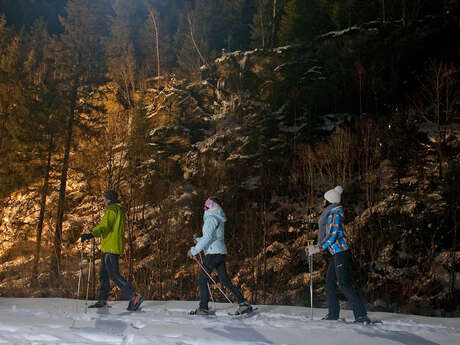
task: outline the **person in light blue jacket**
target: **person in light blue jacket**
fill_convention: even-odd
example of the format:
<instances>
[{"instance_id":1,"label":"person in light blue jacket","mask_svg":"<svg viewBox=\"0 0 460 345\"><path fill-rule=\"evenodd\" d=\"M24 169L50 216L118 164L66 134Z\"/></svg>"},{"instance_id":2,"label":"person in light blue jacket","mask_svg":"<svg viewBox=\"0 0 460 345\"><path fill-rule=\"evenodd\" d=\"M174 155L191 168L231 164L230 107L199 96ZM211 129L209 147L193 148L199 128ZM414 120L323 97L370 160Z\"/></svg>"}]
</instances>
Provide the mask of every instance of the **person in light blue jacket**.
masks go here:
<instances>
[{"instance_id":1,"label":"person in light blue jacket","mask_svg":"<svg viewBox=\"0 0 460 345\"><path fill-rule=\"evenodd\" d=\"M218 273L220 281L229 289L236 298L239 304L239 312L240 314L252 311L252 307L245 299L240 291L231 281L228 276L226 268L226 259L227 249L224 240L224 225L227 220L223 211L220 200L215 197L211 197L206 200L204 206L205 210L203 218L202 236L195 239L196 245L190 248L187 255L192 258L204 250L203 266L209 275L215 268ZM199 308L191 312L191 314L202 315L208 315L209 312L208 307L209 296L208 283L208 275L200 269L200 274L198 279L200 291L200 301Z\"/></svg>"}]
</instances>

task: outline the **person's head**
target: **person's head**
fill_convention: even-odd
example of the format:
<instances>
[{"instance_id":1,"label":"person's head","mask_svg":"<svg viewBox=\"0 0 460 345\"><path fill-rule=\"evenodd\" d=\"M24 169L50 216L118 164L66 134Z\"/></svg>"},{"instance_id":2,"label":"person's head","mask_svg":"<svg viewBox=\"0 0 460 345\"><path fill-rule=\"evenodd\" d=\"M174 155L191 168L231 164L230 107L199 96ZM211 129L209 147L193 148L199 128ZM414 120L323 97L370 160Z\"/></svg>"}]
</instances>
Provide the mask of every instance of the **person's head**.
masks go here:
<instances>
[{"instance_id":1,"label":"person's head","mask_svg":"<svg viewBox=\"0 0 460 345\"><path fill-rule=\"evenodd\" d=\"M324 200L331 204L337 204L341 202L341 196L343 192L343 188L340 186L336 186L335 188L327 191L324 195Z\"/></svg>"},{"instance_id":2,"label":"person's head","mask_svg":"<svg viewBox=\"0 0 460 345\"><path fill-rule=\"evenodd\" d=\"M112 203L118 202L118 195L116 191L112 190L108 190L104 192L104 200L106 205L108 205Z\"/></svg>"},{"instance_id":3,"label":"person's head","mask_svg":"<svg viewBox=\"0 0 460 345\"><path fill-rule=\"evenodd\" d=\"M206 210L208 209L212 209L218 207L222 207L222 203L219 198L212 196L214 197L210 197L205 201L204 206Z\"/></svg>"}]
</instances>

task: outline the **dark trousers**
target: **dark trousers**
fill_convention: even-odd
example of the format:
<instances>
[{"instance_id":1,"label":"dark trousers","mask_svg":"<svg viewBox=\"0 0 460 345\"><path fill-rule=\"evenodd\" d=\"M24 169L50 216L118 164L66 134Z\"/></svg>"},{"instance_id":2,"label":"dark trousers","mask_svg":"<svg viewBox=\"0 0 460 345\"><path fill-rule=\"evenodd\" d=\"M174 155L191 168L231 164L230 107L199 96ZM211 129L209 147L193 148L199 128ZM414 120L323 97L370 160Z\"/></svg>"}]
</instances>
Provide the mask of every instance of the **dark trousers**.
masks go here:
<instances>
[{"instance_id":1,"label":"dark trousers","mask_svg":"<svg viewBox=\"0 0 460 345\"><path fill-rule=\"evenodd\" d=\"M238 303L246 302L243 296L237 287L236 288L227 275L225 260L226 262L226 255L220 254L209 254L204 257L203 265L206 269L209 274L216 268L221 283L227 287L237 299ZM199 279L198 279L200 291L200 308L206 309L208 308L209 294L207 283L208 283L208 278L206 274L201 269L200 272Z\"/></svg>"},{"instance_id":2,"label":"dark trousers","mask_svg":"<svg viewBox=\"0 0 460 345\"><path fill-rule=\"evenodd\" d=\"M103 301L107 300L110 287L110 280L112 280L121 290L126 299L131 299L135 294L131 285L127 280L120 275L119 270L119 255L110 253L104 253L102 261L102 265L100 271L100 281L99 300Z\"/></svg>"},{"instance_id":3,"label":"dark trousers","mask_svg":"<svg viewBox=\"0 0 460 345\"><path fill-rule=\"evenodd\" d=\"M331 257L326 278L326 291L329 316L333 318L339 318L340 306L337 294L337 284L347 299L352 308L355 319L367 315L366 308L358 295L352 286L350 276L351 254L349 250L335 254Z\"/></svg>"}]
</instances>

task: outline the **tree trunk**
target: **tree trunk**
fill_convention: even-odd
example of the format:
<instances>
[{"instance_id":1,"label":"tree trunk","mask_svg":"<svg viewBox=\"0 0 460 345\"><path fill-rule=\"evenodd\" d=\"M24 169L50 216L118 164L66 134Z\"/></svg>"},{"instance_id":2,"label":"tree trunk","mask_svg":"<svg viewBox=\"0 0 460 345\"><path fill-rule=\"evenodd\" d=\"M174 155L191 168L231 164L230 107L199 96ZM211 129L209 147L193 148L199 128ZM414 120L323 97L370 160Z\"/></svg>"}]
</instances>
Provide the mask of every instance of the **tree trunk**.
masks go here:
<instances>
[{"instance_id":1,"label":"tree trunk","mask_svg":"<svg viewBox=\"0 0 460 345\"><path fill-rule=\"evenodd\" d=\"M194 38L193 29L192 23L190 15L188 15L188 20L190 28L190 36L195 49L197 52L202 62L209 68L209 65L206 60L201 53L197 44Z\"/></svg>"},{"instance_id":2,"label":"tree trunk","mask_svg":"<svg viewBox=\"0 0 460 345\"><path fill-rule=\"evenodd\" d=\"M71 146L73 132L74 114L76 106L76 97L77 91L75 87L73 92L69 117L68 121L63 164L60 181L60 186L58 206L56 225L54 240L54 250L55 252L51 259L51 275L54 279L54 284L59 283L61 264L61 253L62 231L62 227L64 212L67 179Z\"/></svg>"},{"instance_id":3,"label":"tree trunk","mask_svg":"<svg viewBox=\"0 0 460 345\"><path fill-rule=\"evenodd\" d=\"M33 284L38 285L37 279L39 262L40 259L41 241L45 213L46 209L46 200L48 191L49 183L49 179L51 167L51 158L52 154L53 138L51 134L49 143L48 152L47 163L44 178L43 186L41 192L41 197L40 208L39 219L37 227L36 241L36 245L34 263L32 276L32 280Z\"/></svg>"},{"instance_id":4,"label":"tree trunk","mask_svg":"<svg viewBox=\"0 0 460 345\"><path fill-rule=\"evenodd\" d=\"M258 14L260 18L260 23L259 21L260 27L261 36L262 42L262 49L266 48L265 47L265 34L264 29L265 31L264 24L264 12L263 1L260 1L258 9Z\"/></svg>"},{"instance_id":5,"label":"tree trunk","mask_svg":"<svg viewBox=\"0 0 460 345\"><path fill-rule=\"evenodd\" d=\"M152 21L153 27L155 31L156 43L157 66L158 88L158 92L160 89L160 63L159 44L159 35L157 22L154 14L153 11L150 11L150 17Z\"/></svg>"},{"instance_id":6,"label":"tree trunk","mask_svg":"<svg viewBox=\"0 0 460 345\"><path fill-rule=\"evenodd\" d=\"M272 27L270 47L273 48L275 45L276 36L276 32L277 12L277 0L273 0L273 4L272 23Z\"/></svg>"}]
</instances>

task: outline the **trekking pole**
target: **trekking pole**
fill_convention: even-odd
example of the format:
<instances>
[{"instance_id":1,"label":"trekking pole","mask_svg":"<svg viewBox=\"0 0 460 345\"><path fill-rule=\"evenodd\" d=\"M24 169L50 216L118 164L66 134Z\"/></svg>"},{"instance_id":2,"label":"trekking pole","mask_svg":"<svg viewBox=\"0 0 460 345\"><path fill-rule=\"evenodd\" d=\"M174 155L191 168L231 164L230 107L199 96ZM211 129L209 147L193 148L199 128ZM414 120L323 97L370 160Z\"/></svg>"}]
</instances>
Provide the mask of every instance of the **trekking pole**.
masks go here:
<instances>
[{"instance_id":1,"label":"trekking pole","mask_svg":"<svg viewBox=\"0 0 460 345\"><path fill-rule=\"evenodd\" d=\"M83 251L83 243L81 244L80 253L81 251L80 260L80 264L79 275L77 293L77 299L76 308L76 312L78 312L78 309L80 297L80 291L82 275L83 271L82 273Z\"/></svg>"},{"instance_id":2,"label":"trekking pole","mask_svg":"<svg viewBox=\"0 0 460 345\"><path fill-rule=\"evenodd\" d=\"M88 300L90 284L91 274L91 267L93 256L93 251L94 241L94 237L91 241L91 250L89 258L88 271L88 276L87 287L85 305L85 313L87 313L88 305Z\"/></svg>"},{"instance_id":3,"label":"trekking pole","mask_svg":"<svg viewBox=\"0 0 460 345\"><path fill-rule=\"evenodd\" d=\"M215 310L216 310L216 306L215 301L213 297L212 291L210 287L209 282L207 282L207 285L210 296L213 303L214 309ZM201 253L199 253L200 260L203 265L203 261Z\"/></svg>"},{"instance_id":4,"label":"trekking pole","mask_svg":"<svg viewBox=\"0 0 460 345\"><path fill-rule=\"evenodd\" d=\"M313 255L308 250L308 259L310 275L310 302L311 316L311 320L313 320L313 275L312 277L313 271ZM310 240L307 242L309 246L312 245L313 245L314 241L312 240Z\"/></svg>"},{"instance_id":5,"label":"trekking pole","mask_svg":"<svg viewBox=\"0 0 460 345\"><path fill-rule=\"evenodd\" d=\"M225 293L218 285L215 281L210 275L205 268L195 256L194 255L194 259L198 264L203 271L211 281L219 290L231 305L234 306L234 304L233 303Z\"/></svg>"}]
</instances>

